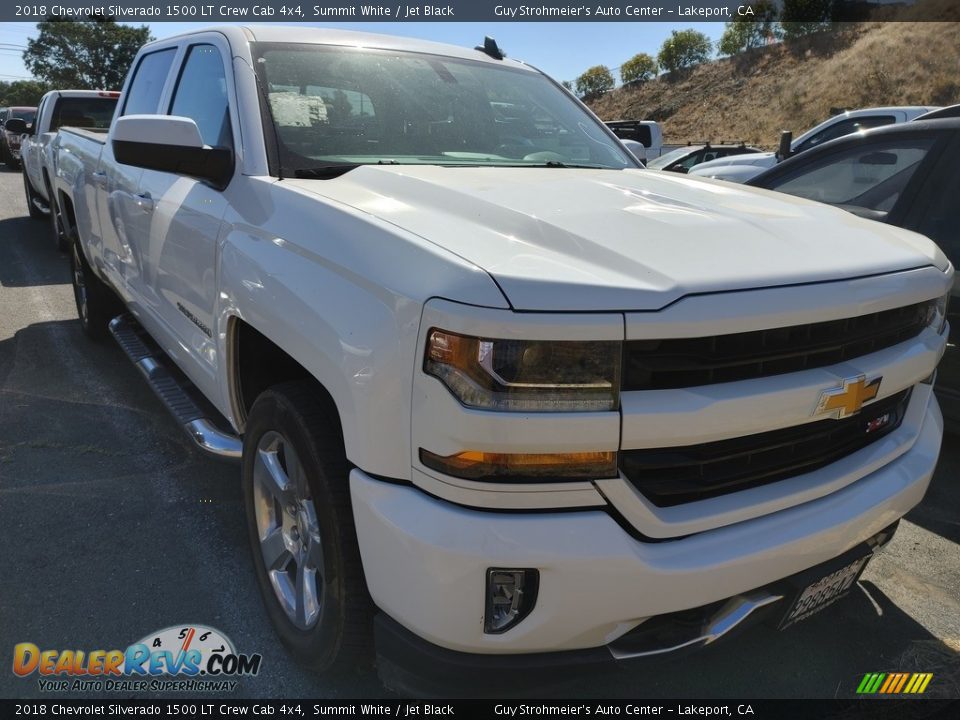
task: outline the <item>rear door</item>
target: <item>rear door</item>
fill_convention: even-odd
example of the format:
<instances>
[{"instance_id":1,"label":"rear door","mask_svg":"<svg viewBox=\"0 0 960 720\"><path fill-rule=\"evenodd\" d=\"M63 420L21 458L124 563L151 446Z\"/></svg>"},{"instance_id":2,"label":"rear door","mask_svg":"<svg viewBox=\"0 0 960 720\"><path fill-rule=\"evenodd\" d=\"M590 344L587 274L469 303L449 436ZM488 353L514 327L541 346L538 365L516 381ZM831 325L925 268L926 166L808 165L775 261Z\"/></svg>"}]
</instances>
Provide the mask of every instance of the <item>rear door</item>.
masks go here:
<instances>
[{"instance_id":1,"label":"rear door","mask_svg":"<svg viewBox=\"0 0 960 720\"><path fill-rule=\"evenodd\" d=\"M216 274L219 237L227 203L222 191L201 180L174 173L147 169L142 172L137 193L149 228L145 235L134 290L141 300L153 326L150 331L158 339L163 339L164 348L208 397L216 397L219 390L216 380L215 308L217 303L217 281ZM191 118L196 122L205 145L234 148L234 138L238 136L231 111L230 56L227 44L219 34L191 36L191 42L184 48L173 88L163 110L165 114Z\"/></svg>"},{"instance_id":2,"label":"rear door","mask_svg":"<svg viewBox=\"0 0 960 720\"><path fill-rule=\"evenodd\" d=\"M101 155L99 165L94 172L90 184L94 189L101 233L99 247L93 247L93 256L102 256L102 265L111 279L113 285L123 293L135 314L140 315L139 298L132 293L140 265L139 258L148 239L147 234L149 227L142 203L137 197L142 168L118 163L114 157L109 135ZM159 113L162 98L172 72L179 48L175 43L141 56L123 95L123 104L116 116Z\"/></svg>"},{"instance_id":3,"label":"rear door","mask_svg":"<svg viewBox=\"0 0 960 720\"><path fill-rule=\"evenodd\" d=\"M47 94L41 101L37 111L35 122L31 133L21 147L22 170L27 177L33 189L40 194L42 198L47 198L46 188L43 183L42 173L41 146L43 136L40 131L47 127L51 106L56 104L56 95Z\"/></svg>"}]
</instances>

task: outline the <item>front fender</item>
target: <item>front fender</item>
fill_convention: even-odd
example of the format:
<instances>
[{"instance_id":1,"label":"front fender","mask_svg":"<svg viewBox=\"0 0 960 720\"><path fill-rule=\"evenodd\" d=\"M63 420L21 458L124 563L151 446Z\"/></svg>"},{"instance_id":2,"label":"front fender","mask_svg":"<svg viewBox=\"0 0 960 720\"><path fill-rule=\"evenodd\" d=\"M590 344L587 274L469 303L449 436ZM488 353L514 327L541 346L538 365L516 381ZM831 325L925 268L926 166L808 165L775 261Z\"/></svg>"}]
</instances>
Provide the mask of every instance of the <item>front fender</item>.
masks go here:
<instances>
[{"instance_id":1,"label":"front fender","mask_svg":"<svg viewBox=\"0 0 960 720\"><path fill-rule=\"evenodd\" d=\"M507 307L502 295L486 273L420 239L364 213L273 182L271 178L241 178L229 192L234 193L226 219L228 228L220 249L218 329L224 348L227 344L227 329L233 317L244 320L298 362L330 393L339 411L348 460L368 473L403 479L410 478L410 413L413 370L420 354L417 341L423 303L433 294L458 292L479 304ZM223 364L220 375L225 380L233 375L229 353L220 353ZM233 423L242 432L242 414L233 406ZM228 406L233 392L225 383L223 391Z\"/></svg>"}]
</instances>

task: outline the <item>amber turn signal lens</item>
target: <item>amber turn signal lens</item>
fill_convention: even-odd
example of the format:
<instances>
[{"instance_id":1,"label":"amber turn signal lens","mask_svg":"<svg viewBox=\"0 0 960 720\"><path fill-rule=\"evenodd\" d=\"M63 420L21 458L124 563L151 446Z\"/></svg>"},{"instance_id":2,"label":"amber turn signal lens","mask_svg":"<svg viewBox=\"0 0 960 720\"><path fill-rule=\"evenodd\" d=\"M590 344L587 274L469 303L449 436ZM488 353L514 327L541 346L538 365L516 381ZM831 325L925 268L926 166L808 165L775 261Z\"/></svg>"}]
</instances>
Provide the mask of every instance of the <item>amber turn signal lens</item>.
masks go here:
<instances>
[{"instance_id":1,"label":"amber turn signal lens","mask_svg":"<svg viewBox=\"0 0 960 720\"><path fill-rule=\"evenodd\" d=\"M494 453L478 451L467 451L444 457L420 448L420 459L425 466L451 476L470 480L517 481L545 482L580 479L610 478L618 475L615 451L564 453L546 453L528 454Z\"/></svg>"}]
</instances>

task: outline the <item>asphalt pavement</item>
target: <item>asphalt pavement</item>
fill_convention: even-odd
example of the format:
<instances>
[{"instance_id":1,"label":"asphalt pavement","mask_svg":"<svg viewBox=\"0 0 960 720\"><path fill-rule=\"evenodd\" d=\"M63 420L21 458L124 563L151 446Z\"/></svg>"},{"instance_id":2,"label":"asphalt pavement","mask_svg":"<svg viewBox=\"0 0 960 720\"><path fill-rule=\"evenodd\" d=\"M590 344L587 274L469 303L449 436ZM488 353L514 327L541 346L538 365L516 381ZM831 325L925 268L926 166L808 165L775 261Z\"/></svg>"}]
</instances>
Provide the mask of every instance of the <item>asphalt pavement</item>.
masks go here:
<instances>
[{"instance_id":1,"label":"asphalt pavement","mask_svg":"<svg viewBox=\"0 0 960 720\"><path fill-rule=\"evenodd\" d=\"M54 698L40 690L36 675L21 679L11 672L14 644L30 641L43 649L121 649L161 628L200 623L223 631L241 652L263 654L260 674L243 679L229 698L370 698L391 696L372 669L334 680L320 677L294 663L273 635L257 591L251 564L236 466L210 460L197 453L116 345L87 341L76 318L67 258L55 249L48 223L28 218L20 175L0 167L0 698ZM852 697L864 673L901 671L934 672L926 695L960 698L960 441L948 434L936 477L924 502L906 518L888 549L871 563L856 590L843 601L783 633L760 625L727 642L681 659L618 666L609 671L584 673L552 690L531 692L575 698L683 698Z\"/></svg>"}]
</instances>

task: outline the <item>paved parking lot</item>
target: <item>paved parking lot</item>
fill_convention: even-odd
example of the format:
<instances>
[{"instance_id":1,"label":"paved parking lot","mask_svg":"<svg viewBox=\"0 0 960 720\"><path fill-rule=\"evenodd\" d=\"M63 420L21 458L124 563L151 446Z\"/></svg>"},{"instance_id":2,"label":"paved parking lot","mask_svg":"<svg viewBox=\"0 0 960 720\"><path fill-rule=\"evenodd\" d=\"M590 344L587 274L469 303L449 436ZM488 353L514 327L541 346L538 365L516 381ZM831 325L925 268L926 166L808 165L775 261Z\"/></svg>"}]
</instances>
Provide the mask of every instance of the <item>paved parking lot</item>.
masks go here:
<instances>
[{"instance_id":1,"label":"paved parking lot","mask_svg":"<svg viewBox=\"0 0 960 720\"><path fill-rule=\"evenodd\" d=\"M36 679L17 679L9 670L14 643L29 641L43 648L120 649L156 630L188 622L214 626L233 639L239 651L263 653L262 673L241 683L235 697L374 697L388 694L370 670L332 684L294 665L275 640L262 610L250 564L236 468L199 456L116 346L87 342L76 321L67 260L54 249L47 224L27 218L20 174L0 169L0 598L0 697L40 697ZM948 434L937 475L924 503L908 516L889 549L868 568L860 587L849 599L783 634L761 626L723 645L679 660L627 666L582 676L554 691L566 697L695 698L850 697L865 671L934 671L928 694L960 698L957 655L960 650L960 441Z\"/></svg>"}]
</instances>

